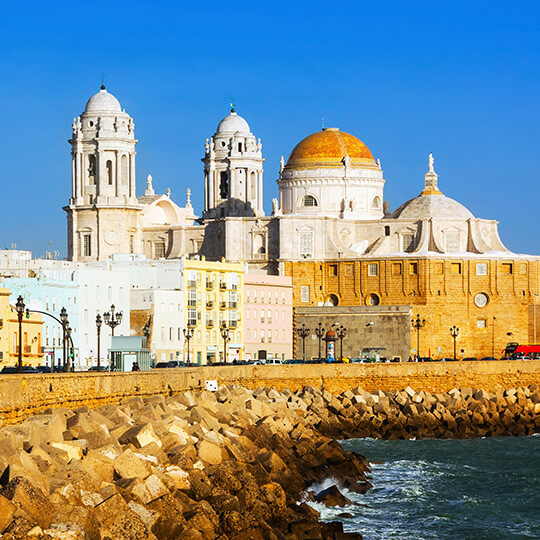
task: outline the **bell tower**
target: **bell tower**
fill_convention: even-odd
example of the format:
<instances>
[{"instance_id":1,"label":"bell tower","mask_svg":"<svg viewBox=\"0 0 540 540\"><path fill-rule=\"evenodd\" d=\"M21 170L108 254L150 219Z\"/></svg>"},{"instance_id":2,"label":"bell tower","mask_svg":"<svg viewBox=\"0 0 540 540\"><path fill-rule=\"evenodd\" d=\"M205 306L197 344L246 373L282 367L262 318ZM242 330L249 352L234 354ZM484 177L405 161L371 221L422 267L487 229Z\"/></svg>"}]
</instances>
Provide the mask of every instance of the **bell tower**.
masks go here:
<instances>
[{"instance_id":1,"label":"bell tower","mask_svg":"<svg viewBox=\"0 0 540 540\"><path fill-rule=\"evenodd\" d=\"M214 135L205 145L205 155L203 159L205 179L205 208L203 214L203 219L214 219L224 217L235 217L264 216L263 203L263 169L262 144L251 132L247 121L236 113L234 106L229 114L220 122Z\"/></svg>"},{"instance_id":2,"label":"bell tower","mask_svg":"<svg viewBox=\"0 0 540 540\"><path fill-rule=\"evenodd\" d=\"M135 143L133 119L122 109L118 100L102 85L100 91L90 98L82 115L74 119L72 127L73 133L69 142L72 148L72 196L64 209L68 215L68 259L85 261L102 260L116 253L139 253L142 249L138 221L141 208L136 197L135 166Z\"/></svg>"}]
</instances>

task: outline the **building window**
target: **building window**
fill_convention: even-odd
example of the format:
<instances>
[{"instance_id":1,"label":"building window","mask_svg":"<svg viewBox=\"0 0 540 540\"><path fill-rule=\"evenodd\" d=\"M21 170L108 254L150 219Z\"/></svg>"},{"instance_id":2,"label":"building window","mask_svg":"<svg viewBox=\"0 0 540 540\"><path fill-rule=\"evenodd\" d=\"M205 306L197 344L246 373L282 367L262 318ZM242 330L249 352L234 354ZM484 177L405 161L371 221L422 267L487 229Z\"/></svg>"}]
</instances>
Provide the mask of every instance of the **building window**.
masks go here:
<instances>
[{"instance_id":1,"label":"building window","mask_svg":"<svg viewBox=\"0 0 540 540\"><path fill-rule=\"evenodd\" d=\"M94 185L96 182L95 178L96 176L96 159L94 155L90 154L89 156L88 154L88 170L89 184Z\"/></svg>"},{"instance_id":2,"label":"building window","mask_svg":"<svg viewBox=\"0 0 540 540\"><path fill-rule=\"evenodd\" d=\"M328 268L328 275L331 276L337 276L338 274L338 265L336 264L330 264Z\"/></svg>"},{"instance_id":3,"label":"building window","mask_svg":"<svg viewBox=\"0 0 540 540\"><path fill-rule=\"evenodd\" d=\"M477 322L477 328L481 329L486 328L487 323L486 319L478 319Z\"/></svg>"},{"instance_id":4,"label":"building window","mask_svg":"<svg viewBox=\"0 0 540 540\"><path fill-rule=\"evenodd\" d=\"M304 303L309 303L310 299L309 300L310 292L309 286L302 286L301 289L301 302Z\"/></svg>"},{"instance_id":5,"label":"building window","mask_svg":"<svg viewBox=\"0 0 540 540\"><path fill-rule=\"evenodd\" d=\"M197 310L193 308L188 308L188 326L195 326L197 323Z\"/></svg>"},{"instance_id":6,"label":"building window","mask_svg":"<svg viewBox=\"0 0 540 540\"><path fill-rule=\"evenodd\" d=\"M165 256L165 243L163 242L156 242L154 245L154 257L159 259L160 258L164 258Z\"/></svg>"},{"instance_id":7,"label":"building window","mask_svg":"<svg viewBox=\"0 0 540 540\"><path fill-rule=\"evenodd\" d=\"M113 184L113 169L112 162L111 160L107 160L106 165L106 171L108 184L111 185Z\"/></svg>"},{"instance_id":8,"label":"building window","mask_svg":"<svg viewBox=\"0 0 540 540\"><path fill-rule=\"evenodd\" d=\"M227 199L229 195L229 187L228 174L225 170L220 173L220 184L219 188L220 196L221 199Z\"/></svg>"},{"instance_id":9,"label":"building window","mask_svg":"<svg viewBox=\"0 0 540 540\"><path fill-rule=\"evenodd\" d=\"M409 274L412 275L417 275L418 273L418 263L414 262L413 262L409 264Z\"/></svg>"},{"instance_id":10,"label":"building window","mask_svg":"<svg viewBox=\"0 0 540 540\"><path fill-rule=\"evenodd\" d=\"M197 302L197 293L196 289L188 289L188 306L196 306Z\"/></svg>"},{"instance_id":11,"label":"building window","mask_svg":"<svg viewBox=\"0 0 540 540\"><path fill-rule=\"evenodd\" d=\"M372 202L372 207L377 209L380 208L380 198L378 196L374 197L374 198Z\"/></svg>"},{"instance_id":12,"label":"building window","mask_svg":"<svg viewBox=\"0 0 540 540\"><path fill-rule=\"evenodd\" d=\"M461 274L462 270L462 266L461 263L451 263L451 270L452 274Z\"/></svg>"},{"instance_id":13,"label":"building window","mask_svg":"<svg viewBox=\"0 0 540 540\"><path fill-rule=\"evenodd\" d=\"M317 207L318 205L317 200L311 195L306 195L302 200L301 206L306 207Z\"/></svg>"},{"instance_id":14,"label":"building window","mask_svg":"<svg viewBox=\"0 0 540 540\"><path fill-rule=\"evenodd\" d=\"M406 252L412 252L414 249L415 239L415 235L412 233L408 233L402 235L403 251Z\"/></svg>"},{"instance_id":15,"label":"building window","mask_svg":"<svg viewBox=\"0 0 540 540\"><path fill-rule=\"evenodd\" d=\"M402 269L402 267L401 263L393 263L392 266L392 274L395 275L401 275Z\"/></svg>"},{"instance_id":16,"label":"building window","mask_svg":"<svg viewBox=\"0 0 540 540\"><path fill-rule=\"evenodd\" d=\"M134 252L134 235L130 235L129 238L129 245L130 253L133 254Z\"/></svg>"},{"instance_id":17,"label":"building window","mask_svg":"<svg viewBox=\"0 0 540 540\"><path fill-rule=\"evenodd\" d=\"M503 263L502 266L502 273L508 275L514 274L513 273L513 264L511 263Z\"/></svg>"},{"instance_id":18,"label":"building window","mask_svg":"<svg viewBox=\"0 0 540 540\"><path fill-rule=\"evenodd\" d=\"M380 299L378 295L373 293L373 294L368 295L366 299L366 305L368 305L375 306L380 304Z\"/></svg>"},{"instance_id":19,"label":"building window","mask_svg":"<svg viewBox=\"0 0 540 540\"><path fill-rule=\"evenodd\" d=\"M91 233L87 233L83 235L83 256L88 257L92 256L91 255Z\"/></svg>"},{"instance_id":20,"label":"building window","mask_svg":"<svg viewBox=\"0 0 540 540\"><path fill-rule=\"evenodd\" d=\"M487 263L477 263L476 266L476 275L481 276L486 276L487 274Z\"/></svg>"},{"instance_id":21,"label":"building window","mask_svg":"<svg viewBox=\"0 0 540 540\"><path fill-rule=\"evenodd\" d=\"M378 274L378 265L375 263L371 263L369 264L368 265L368 276L377 276Z\"/></svg>"},{"instance_id":22,"label":"building window","mask_svg":"<svg viewBox=\"0 0 540 540\"><path fill-rule=\"evenodd\" d=\"M385 226L384 229L385 236L390 236L390 226Z\"/></svg>"},{"instance_id":23,"label":"building window","mask_svg":"<svg viewBox=\"0 0 540 540\"><path fill-rule=\"evenodd\" d=\"M299 255L304 258L311 257L313 256L313 232L300 232L298 237L299 241L298 243L300 252Z\"/></svg>"}]
</instances>

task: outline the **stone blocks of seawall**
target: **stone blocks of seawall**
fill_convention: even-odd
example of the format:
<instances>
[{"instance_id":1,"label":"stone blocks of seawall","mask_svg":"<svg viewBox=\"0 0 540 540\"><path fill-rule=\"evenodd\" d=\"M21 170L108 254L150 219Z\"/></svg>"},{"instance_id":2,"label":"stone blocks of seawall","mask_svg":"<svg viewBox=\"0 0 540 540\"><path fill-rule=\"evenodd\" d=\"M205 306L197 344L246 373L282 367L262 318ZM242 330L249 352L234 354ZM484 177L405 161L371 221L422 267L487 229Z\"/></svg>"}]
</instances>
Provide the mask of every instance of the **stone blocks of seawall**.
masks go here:
<instances>
[{"instance_id":1,"label":"stone blocks of seawall","mask_svg":"<svg viewBox=\"0 0 540 540\"><path fill-rule=\"evenodd\" d=\"M298 390L308 385L321 387L335 394L360 386L368 391L381 390L385 391L400 390L409 386L432 393L445 392L453 388L481 388L487 391L540 384L540 360L534 361L519 361L376 364L325 364L305 365L204 367L154 370L150 372L120 373L89 373L83 372L40 375L0 375L0 424L19 421L34 414L61 407L99 406L105 404L115 404L126 398L175 394L203 387L206 380L215 380L224 385L234 384L253 389L265 386L281 390L285 389Z\"/></svg>"}]
</instances>

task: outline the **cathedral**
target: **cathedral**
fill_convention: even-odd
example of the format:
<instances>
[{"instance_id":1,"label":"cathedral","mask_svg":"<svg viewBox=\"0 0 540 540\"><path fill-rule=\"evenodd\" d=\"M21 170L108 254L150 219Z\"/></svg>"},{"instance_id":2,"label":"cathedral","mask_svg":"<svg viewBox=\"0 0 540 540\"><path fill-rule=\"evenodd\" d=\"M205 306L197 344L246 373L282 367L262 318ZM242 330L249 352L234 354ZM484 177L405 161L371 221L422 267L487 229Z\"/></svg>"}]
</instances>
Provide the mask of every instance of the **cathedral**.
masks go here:
<instances>
[{"instance_id":1,"label":"cathedral","mask_svg":"<svg viewBox=\"0 0 540 540\"><path fill-rule=\"evenodd\" d=\"M497 221L475 217L466 207L442 193L431 153L420 194L391 212L384 201L384 176L382 165L360 139L337 128L327 128L307 136L296 145L286 161L282 156L278 181L279 196L272 201L272 214L266 217L263 207L263 154L261 141L252 133L248 122L233 109L220 121L214 134L205 141L203 158L204 208L200 218L193 212L189 189L184 207L174 202L168 193L156 194L149 175L143 196L136 195L134 122L113 95L103 87L87 101L84 112L72 122L72 195L66 208L68 223L68 259L76 261L103 260L116 253L142 254L151 259L199 256L211 260L244 261L254 270L293 276L293 305L409 305L432 325L433 345L443 355L448 338L437 337L438 329L460 323L467 352L482 354L503 347L507 340L536 341L536 308L540 291L539 257L512 254L500 241ZM496 319L501 331L492 330Z\"/></svg>"}]
</instances>

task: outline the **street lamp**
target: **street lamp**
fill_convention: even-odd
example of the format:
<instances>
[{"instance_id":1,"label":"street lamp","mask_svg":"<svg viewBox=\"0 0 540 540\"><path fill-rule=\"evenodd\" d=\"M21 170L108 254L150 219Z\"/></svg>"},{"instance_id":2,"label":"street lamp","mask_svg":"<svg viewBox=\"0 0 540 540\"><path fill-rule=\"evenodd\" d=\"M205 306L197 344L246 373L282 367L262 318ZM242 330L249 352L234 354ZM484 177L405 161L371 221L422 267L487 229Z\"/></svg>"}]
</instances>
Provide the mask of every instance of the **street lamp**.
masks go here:
<instances>
[{"instance_id":1,"label":"street lamp","mask_svg":"<svg viewBox=\"0 0 540 540\"><path fill-rule=\"evenodd\" d=\"M230 338L229 333L227 326L225 322L222 322L222 324L220 330L221 336L223 340L224 352L224 362L226 365L227 361L227 342L228 342Z\"/></svg>"},{"instance_id":2,"label":"street lamp","mask_svg":"<svg viewBox=\"0 0 540 540\"><path fill-rule=\"evenodd\" d=\"M187 328L189 329L184 328L183 331L184 336L187 342L187 362L190 363L190 341L193 336L193 329L191 328Z\"/></svg>"},{"instance_id":3,"label":"street lamp","mask_svg":"<svg viewBox=\"0 0 540 540\"><path fill-rule=\"evenodd\" d=\"M323 327L321 322L320 321L314 331L318 339L318 358L320 361L321 357L321 343L323 336L324 338L325 331Z\"/></svg>"},{"instance_id":4,"label":"street lamp","mask_svg":"<svg viewBox=\"0 0 540 540\"><path fill-rule=\"evenodd\" d=\"M18 363L17 370L19 373L22 372L23 367L22 364L22 323L25 309L25 305L22 296L19 295L16 305L15 305L17 313L19 326L18 355Z\"/></svg>"},{"instance_id":5,"label":"street lamp","mask_svg":"<svg viewBox=\"0 0 540 540\"><path fill-rule=\"evenodd\" d=\"M347 333L347 329L342 325L340 325L336 330L336 334L337 336L340 340L340 360L343 361L343 340Z\"/></svg>"},{"instance_id":6,"label":"street lamp","mask_svg":"<svg viewBox=\"0 0 540 540\"><path fill-rule=\"evenodd\" d=\"M298 335L302 340L302 351L303 359L304 363L306 361L305 348L305 338L309 335L310 331L305 325L303 322L301 327L297 329L297 333Z\"/></svg>"},{"instance_id":7,"label":"street lamp","mask_svg":"<svg viewBox=\"0 0 540 540\"><path fill-rule=\"evenodd\" d=\"M67 371L67 361L66 357L67 353L67 329L69 325L68 314L66 308L62 307L59 318L61 322L63 333L63 371Z\"/></svg>"},{"instance_id":8,"label":"street lamp","mask_svg":"<svg viewBox=\"0 0 540 540\"><path fill-rule=\"evenodd\" d=\"M454 345L454 361L456 361L456 340L459 334L459 328L454 325L450 328L450 335L452 336Z\"/></svg>"},{"instance_id":9,"label":"street lamp","mask_svg":"<svg viewBox=\"0 0 540 540\"><path fill-rule=\"evenodd\" d=\"M114 331L116 327L121 324L123 314L120 312L115 313L115 308L114 303L111 307L110 312L105 312L103 315L103 319L106 325L111 328L111 336L114 337ZM109 364L109 369L113 368L113 360L111 357Z\"/></svg>"},{"instance_id":10,"label":"street lamp","mask_svg":"<svg viewBox=\"0 0 540 540\"><path fill-rule=\"evenodd\" d=\"M99 312L96 316L96 320L97 338L97 367L98 373L100 370L100 337L103 320Z\"/></svg>"},{"instance_id":11,"label":"street lamp","mask_svg":"<svg viewBox=\"0 0 540 540\"><path fill-rule=\"evenodd\" d=\"M412 318L412 325L417 331L417 358L420 358L420 348L419 350L420 342L420 329L424 327L426 323L425 319L421 319L419 314L418 313L416 319Z\"/></svg>"},{"instance_id":12,"label":"street lamp","mask_svg":"<svg viewBox=\"0 0 540 540\"><path fill-rule=\"evenodd\" d=\"M66 339L67 361L67 367L66 371L71 371L72 369L73 364L71 362L71 355L73 351L73 347L71 347L71 353L70 350L70 345L68 344L72 343L71 335L72 333L72 328L69 326L67 326L66 331Z\"/></svg>"}]
</instances>

